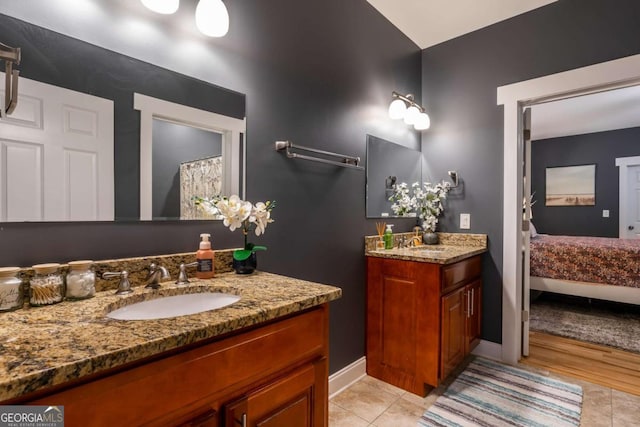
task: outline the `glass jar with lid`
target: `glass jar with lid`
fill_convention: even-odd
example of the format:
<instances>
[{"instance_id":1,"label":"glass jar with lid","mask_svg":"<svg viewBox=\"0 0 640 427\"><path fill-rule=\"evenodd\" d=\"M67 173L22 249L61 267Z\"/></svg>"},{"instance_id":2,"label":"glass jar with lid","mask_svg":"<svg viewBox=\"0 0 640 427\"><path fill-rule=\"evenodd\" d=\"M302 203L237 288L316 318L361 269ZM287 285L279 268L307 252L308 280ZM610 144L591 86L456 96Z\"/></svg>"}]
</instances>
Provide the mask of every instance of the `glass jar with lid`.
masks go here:
<instances>
[{"instance_id":1,"label":"glass jar with lid","mask_svg":"<svg viewBox=\"0 0 640 427\"><path fill-rule=\"evenodd\" d=\"M69 271L66 277L66 297L70 299L84 299L92 297L95 295L95 273L91 268L94 261L87 260L69 262Z\"/></svg>"},{"instance_id":2,"label":"glass jar with lid","mask_svg":"<svg viewBox=\"0 0 640 427\"><path fill-rule=\"evenodd\" d=\"M35 306L51 305L62 301L64 293L64 284L63 277L59 270L60 264L54 263L34 265L33 268L35 273L34 277L30 280L30 305Z\"/></svg>"},{"instance_id":3,"label":"glass jar with lid","mask_svg":"<svg viewBox=\"0 0 640 427\"><path fill-rule=\"evenodd\" d=\"M10 311L23 307L23 291L22 282L18 275L20 268L18 267L2 267L0 270L0 311Z\"/></svg>"}]
</instances>

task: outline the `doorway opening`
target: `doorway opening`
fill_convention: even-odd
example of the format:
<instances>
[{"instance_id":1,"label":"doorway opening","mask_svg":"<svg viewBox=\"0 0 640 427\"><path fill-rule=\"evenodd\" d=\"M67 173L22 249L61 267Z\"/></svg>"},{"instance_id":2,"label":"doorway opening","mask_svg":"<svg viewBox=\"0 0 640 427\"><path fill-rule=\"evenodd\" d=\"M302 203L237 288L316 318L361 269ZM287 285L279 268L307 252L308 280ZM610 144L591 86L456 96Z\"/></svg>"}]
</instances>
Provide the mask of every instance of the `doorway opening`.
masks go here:
<instances>
[{"instance_id":1,"label":"doorway opening","mask_svg":"<svg viewBox=\"0 0 640 427\"><path fill-rule=\"evenodd\" d=\"M604 91L610 89L636 85L640 83L640 54L620 59L513 84L497 88L498 104L504 106L504 195L503 218L503 271L502 360L507 363L516 364L522 356L523 332L522 324L528 314L523 308L523 300L524 288L527 284L523 274L525 256L523 230L528 226L523 222L524 172L524 162L523 111L525 107L555 100Z\"/></svg>"}]
</instances>

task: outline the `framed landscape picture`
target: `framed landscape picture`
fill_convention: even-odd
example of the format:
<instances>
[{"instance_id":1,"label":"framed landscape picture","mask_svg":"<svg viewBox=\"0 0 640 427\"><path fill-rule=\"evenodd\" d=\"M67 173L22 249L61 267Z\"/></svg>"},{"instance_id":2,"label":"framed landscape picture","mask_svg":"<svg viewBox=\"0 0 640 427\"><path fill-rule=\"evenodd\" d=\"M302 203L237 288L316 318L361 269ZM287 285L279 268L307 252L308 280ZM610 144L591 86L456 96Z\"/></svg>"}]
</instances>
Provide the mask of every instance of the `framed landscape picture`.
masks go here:
<instances>
[{"instance_id":1,"label":"framed landscape picture","mask_svg":"<svg viewBox=\"0 0 640 427\"><path fill-rule=\"evenodd\" d=\"M550 167L546 168L546 189L545 206L595 206L595 176L596 164L587 165L560 167Z\"/></svg>"}]
</instances>

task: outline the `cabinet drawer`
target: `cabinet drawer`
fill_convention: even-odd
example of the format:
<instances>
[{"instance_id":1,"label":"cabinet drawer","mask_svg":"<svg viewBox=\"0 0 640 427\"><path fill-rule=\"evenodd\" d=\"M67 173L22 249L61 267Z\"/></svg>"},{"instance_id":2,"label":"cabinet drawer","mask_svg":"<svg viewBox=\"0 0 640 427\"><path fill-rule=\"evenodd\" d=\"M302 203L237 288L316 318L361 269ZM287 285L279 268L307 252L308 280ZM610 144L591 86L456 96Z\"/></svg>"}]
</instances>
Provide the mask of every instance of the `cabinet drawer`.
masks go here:
<instances>
[{"instance_id":1,"label":"cabinet drawer","mask_svg":"<svg viewBox=\"0 0 640 427\"><path fill-rule=\"evenodd\" d=\"M65 418L69 425L93 425L100 426L178 424L174 420L183 418L187 414L202 408L206 402L215 402L225 394L257 382L264 378L308 360L326 356L327 318L326 307L322 306L303 314L187 351L66 390L28 403L44 405L65 405Z\"/></svg>"},{"instance_id":2,"label":"cabinet drawer","mask_svg":"<svg viewBox=\"0 0 640 427\"><path fill-rule=\"evenodd\" d=\"M480 277L482 267L481 256L474 256L474 257L443 267L442 272L442 280L441 284L442 294L445 294L475 278Z\"/></svg>"}]
</instances>

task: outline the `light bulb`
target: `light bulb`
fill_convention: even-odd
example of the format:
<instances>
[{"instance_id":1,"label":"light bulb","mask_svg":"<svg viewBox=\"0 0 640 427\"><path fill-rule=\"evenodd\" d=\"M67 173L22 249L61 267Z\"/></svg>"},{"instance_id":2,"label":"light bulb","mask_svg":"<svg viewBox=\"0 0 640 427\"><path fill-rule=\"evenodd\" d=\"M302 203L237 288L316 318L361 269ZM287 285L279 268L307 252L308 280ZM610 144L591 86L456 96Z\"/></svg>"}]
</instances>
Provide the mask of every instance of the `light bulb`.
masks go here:
<instances>
[{"instance_id":1,"label":"light bulb","mask_svg":"<svg viewBox=\"0 0 640 427\"><path fill-rule=\"evenodd\" d=\"M429 129L430 125L430 119L428 115L427 114L423 112L424 113L420 113L414 123L414 128L417 130L424 130Z\"/></svg>"},{"instance_id":2,"label":"light bulb","mask_svg":"<svg viewBox=\"0 0 640 427\"><path fill-rule=\"evenodd\" d=\"M206 35L212 37L221 37L227 34L229 27L229 15L225 4L220 0L200 0L197 6L195 15L196 21L196 25L201 32Z\"/></svg>"},{"instance_id":3,"label":"light bulb","mask_svg":"<svg viewBox=\"0 0 640 427\"><path fill-rule=\"evenodd\" d=\"M164 14L172 14L176 12L179 6L179 0L141 0L142 4L149 9L157 13Z\"/></svg>"},{"instance_id":4,"label":"light bulb","mask_svg":"<svg viewBox=\"0 0 640 427\"><path fill-rule=\"evenodd\" d=\"M420 113L420 111L416 106L412 105L406 110L406 111L404 115L404 122L409 125L413 125L418 117Z\"/></svg>"},{"instance_id":5,"label":"light bulb","mask_svg":"<svg viewBox=\"0 0 640 427\"><path fill-rule=\"evenodd\" d=\"M390 103L388 112L391 119L403 119L404 115L407 108L405 102L400 99L395 99Z\"/></svg>"}]
</instances>

